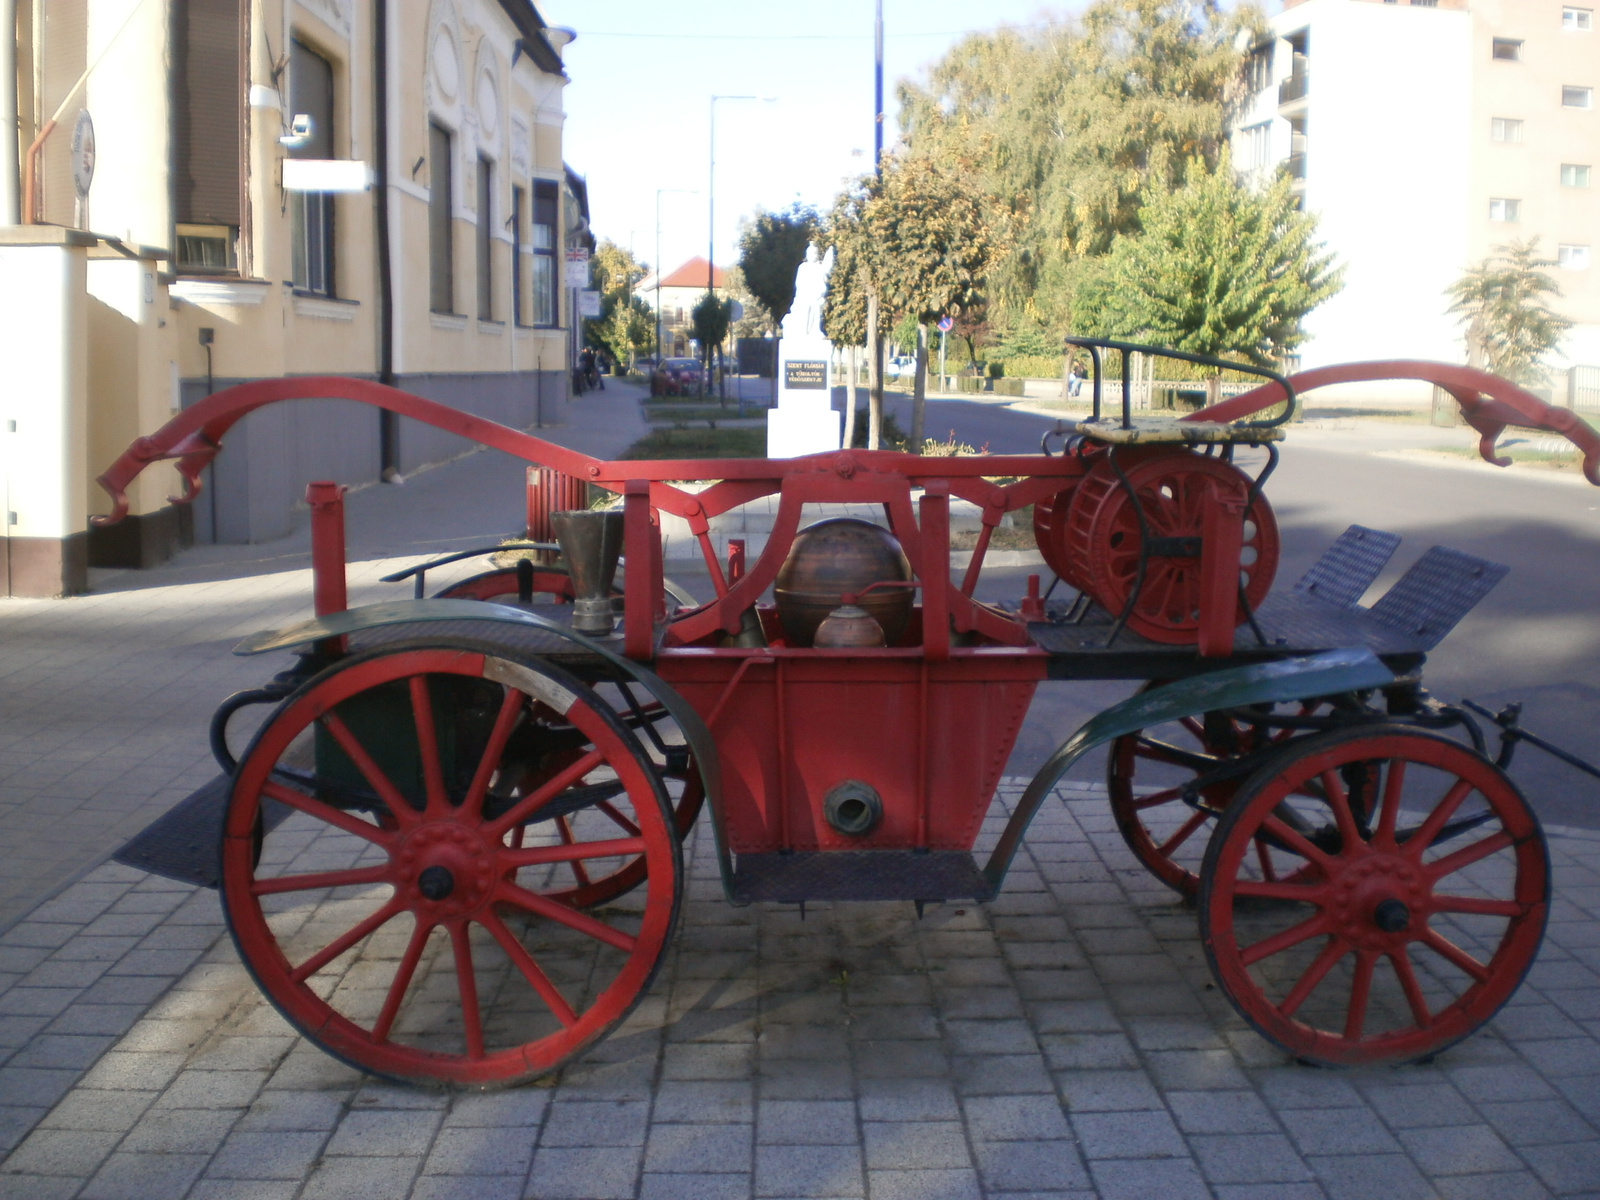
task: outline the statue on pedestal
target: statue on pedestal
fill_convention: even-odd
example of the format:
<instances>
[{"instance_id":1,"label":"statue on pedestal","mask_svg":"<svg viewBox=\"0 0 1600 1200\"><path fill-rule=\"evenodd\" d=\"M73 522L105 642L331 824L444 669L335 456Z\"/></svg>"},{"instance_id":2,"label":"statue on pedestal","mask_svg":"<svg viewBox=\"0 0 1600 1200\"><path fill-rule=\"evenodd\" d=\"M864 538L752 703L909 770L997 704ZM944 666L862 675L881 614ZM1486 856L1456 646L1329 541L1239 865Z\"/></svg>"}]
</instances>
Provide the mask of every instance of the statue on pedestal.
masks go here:
<instances>
[{"instance_id":1,"label":"statue on pedestal","mask_svg":"<svg viewBox=\"0 0 1600 1200\"><path fill-rule=\"evenodd\" d=\"M781 326L783 339L799 339L810 341L825 340L822 325L824 294L833 258L831 246L825 254L820 254L814 243L808 250L806 258L797 269L794 300Z\"/></svg>"},{"instance_id":2,"label":"statue on pedestal","mask_svg":"<svg viewBox=\"0 0 1600 1200\"><path fill-rule=\"evenodd\" d=\"M768 413L768 457L789 457L838 450L841 444L840 414L832 408L831 346L822 330L824 291L834 252L820 254L814 244L797 270L794 299L781 327L778 406Z\"/></svg>"}]
</instances>

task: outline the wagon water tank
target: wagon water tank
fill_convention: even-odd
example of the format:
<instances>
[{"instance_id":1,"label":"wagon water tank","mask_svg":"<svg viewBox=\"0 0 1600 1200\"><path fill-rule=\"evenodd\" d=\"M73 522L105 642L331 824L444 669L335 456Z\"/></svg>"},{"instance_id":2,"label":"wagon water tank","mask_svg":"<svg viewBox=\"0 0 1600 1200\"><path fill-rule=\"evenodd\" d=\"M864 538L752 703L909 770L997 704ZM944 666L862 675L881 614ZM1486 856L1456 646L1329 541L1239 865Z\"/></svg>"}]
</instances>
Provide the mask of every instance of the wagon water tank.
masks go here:
<instances>
[{"instance_id":1,"label":"wagon water tank","mask_svg":"<svg viewBox=\"0 0 1600 1200\"><path fill-rule=\"evenodd\" d=\"M858 596L856 603L881 626L886 643L894 645L905 631L913 610L912 590L901 586L866 590L877 582L906 583L912 579L911 567L897 539L889 531L870 522L854 518L834 518L811 525L797 536L774 585L778 615L789 644L799 647L813 646L818 626L850 596Z\"/></svg>"}]
</instances>

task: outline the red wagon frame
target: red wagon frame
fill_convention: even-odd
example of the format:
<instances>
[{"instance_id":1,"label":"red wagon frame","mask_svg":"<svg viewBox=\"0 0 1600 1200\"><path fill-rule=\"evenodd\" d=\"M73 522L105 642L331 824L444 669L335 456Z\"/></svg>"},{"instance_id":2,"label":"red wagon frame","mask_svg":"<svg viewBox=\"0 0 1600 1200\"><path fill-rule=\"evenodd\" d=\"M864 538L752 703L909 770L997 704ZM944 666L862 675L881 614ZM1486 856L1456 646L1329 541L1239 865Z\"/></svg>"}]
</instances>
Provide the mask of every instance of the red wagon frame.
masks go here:
<instances>
[{"instance_id":1,"label":"red wagon frame","mask_svg":"<svg viewBox=\"0 0 1600 1200\"><path fill-rule=\"evenodd\" d=\"M1114 741L1113 774L1143 752L1142 730L1187 721L1204 754L1156 753L1193 766L1194 787L1174 792L1215 828L1199 885L1205 943L1229 997L1259 1029L1295 1053L1333 1063L1429 1055L1479 1026L1512 992L1536 950L1548 903L1548 872L1536 821L1490 762L1429 733L1442 719L1415 679L1421 646L1374 635L1369 644L1285 646L1234 638L1242 601L1240 520L1248 521L1260 489L1230 492L1227 471L1209 471L1203 521L1166 539L1199 563L1198 623L1189 646L1137 645L1092 647L1045 608L1036 582L1013 609L975 598L991 535L1008 513L1056 502L1094 473L1122 472L1113 421L1080 424L1071 453L942 459L852 449L794 460L604 462L375 382L315 376L244 384L207 398L135 444L100 478L121 520L131 479L152 462L174 459L191 501L232 424L265 404L310 397L357 400L433 425L542 467L529 514L572 503L587 484L620 493L626 573L619 644L599 644L538 616L465 599L421 599L346 611L341 489L312 485L315 621L248 640L242 651L301 647L306 662L266 697L283 703L223 785L223 894L239 949L267 993L309 1037L365 1069L409 1080L493 1085L546 1073L615 1026L647 987L677 914L677 842L709 799L724 888L734 902L831 897L926 900L994 895L1043 797L1087 750ZM920 598L908 633L895 645L839 650L787 645L763 600L802 529L808 504L880 505L909 562ZM382 881L418 923L381 1010L365 1025L340 1018L305 982L384 924L373 915L295 966L263 913L263 897L297 889ZM1442 363L1349 364L1279 380L1186 418L1174 444L1260 440L1222 428L1327 383L1384 378L1428 379L1457 398L1487 461L1508 424L1562 433L1583 451L1585 477L1600 486L1600 434L1498 377ZM1396 915L1408 903L1419 912L1501 913L1512 922L1497 957L1464 970L1484 973L1441 1018L1409 990L1414 1026L1377 1042L1363 1031L1373 960L1431 935ZM1030 784L983 869L969 855L1038 682L1099 675L1164 684L1100 715L1066 741ZM1483 793L1519 863L1515 895L1472 907L1416 865L1433 840L1467 831L1452 815L1468 780ZM256 875L267 810L268 796L382 847L391 865L271 881ZM450 935L465 1021L465 1054L399 1049L389 1035L430 929ZM495 914L506 904L585 934L626 957L611 988L580 1013ZM500 1052L488 1053L470 946L474 921L492 934L563 1027ZM350 695L402 695L416 735L413 799L338 714ZM452 800L446 749L462 739L428 679L449 677L460 695L505 694L467 791ZM1270 787L1301 749L1337 765L1287 794L1333 805L1344 850L1330 853L1279 820ZM484 789L514 725L535 718L572 745L496 812ZM1290 895L1311 905L1368 904L1340 924L1312 922L1241 947L1231 921L1234 895ZM373 799L360 819L326 799L350 787L323 776L301 787L273 756L312 727ZM702 553L715 596L699 606L676 607L663 574L662 515L683 518ZM1408 764L1457 779L1424 828L1429 844L1404 849L1393 825ZM749 567L732 547L725 567L710 522L733 508L775 494L778 512L766 547ZM552 805L563 813L610 807L624 835L585 844L558 813L559 845L524 848L519 820ZM1301 995L1348 953L1358 966L1343 1034L1307 1026ZM1249 966L1323 935L1333 939L1286 997L1272 997ZM864 837L841 833L824 812L830 792L846 782L882 797L884 819ZM648 878L646 922L626 935L582 913ZM958 498L979 508L981 528L966 571L952 577L949 505ZM523 866L571 861L580 884L542 899L515 884ZM593 689L606 682L643 686L653 707L615 710ZM1329 774L1354 765L1387 781L1381 803ZM649 756L640 738L662 719L676 724L685 744ZM578 864L604 853L633 858L614 874L592 880ZM1369 899L1351 879L1376 873L1403 890ZM769 644L736 644L752 610ZM1215 714L1235 714L1227 750L1216 743ZM1268 866L1275 853L1306 863L1284 879ZM1251 847L1268 883L1243 879ZM611 763L602 783L584 783L593 762ZM1148 866L1163 848L1129 842ZM1329 704L1357 723L1324 725ZM1356 629L1363 609L1329 613ZM1273 708L1297 703L1300 716L1278 720ZM1130 446L1124 459L1170 452ZM700 492L673 481L716 479Z\"/></svg>"}]
</instances>

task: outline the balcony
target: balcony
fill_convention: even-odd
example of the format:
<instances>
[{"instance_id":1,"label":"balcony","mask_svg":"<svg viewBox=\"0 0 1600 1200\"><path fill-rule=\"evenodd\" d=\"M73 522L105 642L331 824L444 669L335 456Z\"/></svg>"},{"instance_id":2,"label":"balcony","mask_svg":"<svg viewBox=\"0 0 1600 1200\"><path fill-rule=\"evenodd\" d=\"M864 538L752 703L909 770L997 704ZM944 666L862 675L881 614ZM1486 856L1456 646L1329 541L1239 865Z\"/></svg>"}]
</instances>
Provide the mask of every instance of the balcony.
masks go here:
<instances>
[{"instance_id":1,"label":"balcony","mask_svg":"<svg viewBox=\"0 0 1600 1200\"><path fill-rule=\"evenodd\" d=\"M1289 177L1293 180L1303 181L1306 177L1306 156L1304 152L1291 154L1286 161L1286 170Z\"/></svg>"},{"instance_id":2,"label":"balcony","mask_svg":"<svg viewBox=\"0 0 1600 1200\"><path fill-rule=\"evenodd\" d=\"M1307 72L1298 69L1279 83L1278 104L1282 107L1305 98L1308 92L1309 77Z\"/></svg>"}]
</instances>

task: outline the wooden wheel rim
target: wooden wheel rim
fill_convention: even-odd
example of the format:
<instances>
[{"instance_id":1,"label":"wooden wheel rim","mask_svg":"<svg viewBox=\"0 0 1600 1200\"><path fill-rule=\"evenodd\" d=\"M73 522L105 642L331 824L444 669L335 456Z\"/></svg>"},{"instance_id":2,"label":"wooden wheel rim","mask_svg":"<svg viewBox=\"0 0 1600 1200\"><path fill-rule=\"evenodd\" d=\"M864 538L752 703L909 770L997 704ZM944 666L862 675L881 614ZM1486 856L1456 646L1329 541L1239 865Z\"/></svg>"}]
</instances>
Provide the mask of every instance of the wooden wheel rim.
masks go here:
<instances>
[{"instance_id":1,"label":"wooden wheel rim","mask_svg":"<svg viewBox=\"0 0 1600 1200\"><path fill-rule=\"evenodd\" d=\"M367 1071L401 1080L497 1087L544 1075L602 1036L626 1016L648 986L670 940L681 896L680 846L660 787L635 741L584 685L546 665L478 648L432 646L389 649L339 663L290 697L260 731L236 773L223 836L221 895L238 952L263 991L290 1023L328 1052ZM640 855L649 886L637 934L630 934L516 884L516 870L576 853L565 847L522 847L506 844L521 807L534 811L562 788L520 799L514 810L486 819L470 794L459 806L450 804L429 773L427 806L421 813L401 798L385 828L273 780L273 768L297 736L353 696L383 684L449 675L497 681L505 689L501 720L530 702L568 704L565 718L588 738L596 764L613 770L631 804L638 835L606 848ZM263 793L337 828L365 839L386 854L382 866L258 879L253 835ZM477 971L460 971L463 958L472 966L471 925L487 929L561 1028L543 1037L490 1050L483 1042L484 1016L477 1008ZM263 896L354 884L389 884L393 894L374 913L309 957L292 964L261 903ZM328 1002L314 961L364 926L372 926L327 960L334 962L405 912L414 915L412 942L390 975L385 1010L370 1021L354 1018ZM454 952L465 1045L455 1054L403 1043L390 1035L415 983L416 961L433 929L445 929ZM572 1005L503 918L509 909L531 914L620 950L626 957L604 988ZM430 868L450 871L454 887L442 898L424 890ZM522 961L511 957L504 934L522 944ZM384 784L368 776L381 795Z\"/></svg>"},{"instance_id":2,"label":"wooden wheel rim","mask_svg":"<svg viewBox=\"0 0 1600 1200\"><path fill-rule=\"evenodd\" d=\"M1108 789L1111 810L1124 840L1141 864L1161 881L1184 896L1193 896L1199 888L1199 874L1178 860L1180 850L1204 844L1205 828L1225 805L1238 786L1237 782L1207 788L1202 796L1203 807L1192 807L1182 798L1182 784L1160 789L1151 795L1139 796L1134 790L1140 759L1167 761L1148 741L1143 730L1117 738L1110 748L1107 761ZM1156 835L1143 814L1152 808L1164 808L1184 814L1176 829ZM1212 756L1213 750L1206 744L1202 732L1192 730L1200 744L1196 752Z\"/></svg>"},{"instance_id":3,"label":"wooden wheel rim","mask_svg":"<svg viewBox=\"0 0 1600 1200\"><path fill-rule=\"evenodd\" d=\"M1144 867L1184 897L1193 897L1199 891L1199 869L1207 841L1207 828L1230 803L1244 781L1238 777L1205 788L1200 809L1186 803L1181 782L1141 796L1135 793L1140 760L1170 763L1181 772L1189 767L1162 753L1162 745L1181 728L1193 742L1192 753L1206 755L1218 766L1232 751L1216 745L1208 732L1204 717L1191 717L1161 727L1159 741L1148 736L1151 731L1139 730L1113 741L1107 756L1107 785L1110 808L1125 843ZM1155 833L1146 814L1154 810L1177 812L1183 817L1175 827ZM1250 742L1257 732L1250 726L1233 720L1233 730L1248 752L1262 747ZM1261 736L1274 742L1286 741L1293 731L1287 728L1272 734L1262 730ZM1309 716L1321 705L1314 703L1301 704L1300 716ZM1180 850L1193 860L1193 868L1179 860Z\"/></svg>"},{"instance_id":4,"label":"wooden wheel rim","mask_svg":"<svg viewBox=\"0 0 1600 1200\"><path fill-rule=\"evenodd\" d=\"M1260 1033L1298 1057L1327 1065L1356 1065L1424 1059L1467 1036L1491 1018L1514 993L1537 954L1548 913L1550 879L1547 849L1537 820L1509 779L1489 761L1440 735L1391 727L1324 734L1299 744L1248 782L1218 823L1203 866L1199 906L1202 939L1215 976L1235 1007ZM1339 827L1339 845L1331 853L1286 830L1279 805L1310 780L1321 781ZM1235 918L1241 903L1287 901L1311 907L1310 917L1273 935L1241 947ZM1489 954L1480 961L1431 924L1440 913L1488 916L1506 921ZM1374 975L1379 962L1389 963L1412 1022L1375 1035L1368 1032ZM1275 881L1241 878L1258 833L1289 845L1307 866ZM1373 783L1374 822L1366 832L1356 826L1338 781L1342 767L1379 764ZM1443 1005L1429 999L1417 974L1412 950L1420 948L1472 980ZM1307 953L1322 940L1316 958L1281 999L1274 999L1252 968L1295 950ZM1490 810L1489 834L1466 836L1430 860L1436 834L1474 795ZM1471 884L1457 873L1503 851L1514 878L1487 897L1464 894ZM1350 959L1351 983L1347 998L1333 979L1334 1020L1318 1024L1302 1016L1302 1006L1344 960ZM1408 777L1433 770L1425 820L1407 829L1398 825ZM1338 1001L1344 1000L1344 1027L1337 1027Z\"/></svg>"}]
</instances>

